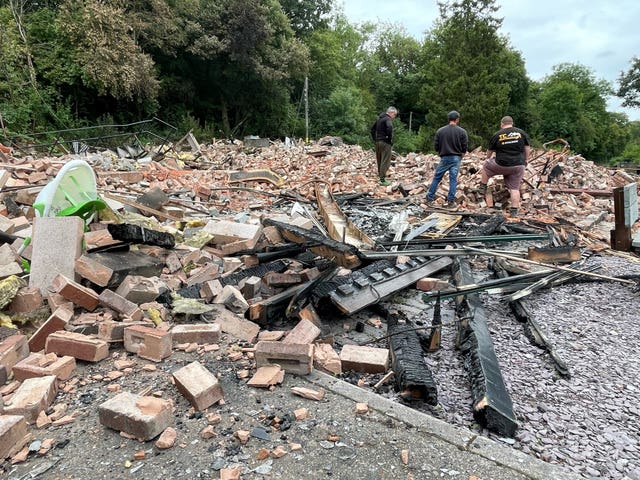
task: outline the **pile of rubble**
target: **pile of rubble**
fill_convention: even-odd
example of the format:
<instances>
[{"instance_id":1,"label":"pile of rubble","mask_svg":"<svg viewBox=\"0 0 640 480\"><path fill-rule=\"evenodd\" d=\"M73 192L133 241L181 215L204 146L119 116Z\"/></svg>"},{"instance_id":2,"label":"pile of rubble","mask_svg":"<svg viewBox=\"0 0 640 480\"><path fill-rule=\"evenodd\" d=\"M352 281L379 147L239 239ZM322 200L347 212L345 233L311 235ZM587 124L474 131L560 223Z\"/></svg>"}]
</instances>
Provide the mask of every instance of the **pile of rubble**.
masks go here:
<instances>
[{"instance_id":1,"label":"pile of rubble","mask_svg":"<svg viewBox=\"0 0 640 480\"><path fill-rule=\"evenodd\" d=\"M500 230L515 237L524 230L509 230L500 212L508 196L499 180L490 183L490 206L475 195L484 154L478 149L465 157L460 173L458 210L425 212L420 206L438 159L435 155L413 154L395 157L388 188L378 185L373 152L325 141L313 146L273 144L259 148L219 141L190 153L175 152L124 163L109 152L85 156L98 177L98 192L108 206L87 220L76 216L34 218L33 204L40 190L51 182L68 158L33 158L5 153L0 176L4 208L0 213L1 232L0 333L0 458L22 463L32 453L46 454L56 440L30 444L34 431L73 423L76 417L60 399L78 392L81 383L104 381L108 398L97 406L99 422L129 438L155 441L158 449L171 448L175 442L174 399L181 394L195 412L205 412L210 425L201 438L212 438L219 420L212 408L225 402L218 376L205 361L210 355L241 366L234 370L238 380L250 387L276 389L286 373L305 375L316 369L335 375L351 372L375 376L377 388L393 379L401 398L438 404L433 378L421 371L422 356L412 357L420 344L439 348L435 322L428 338L412 331L411 321L394 309L382 308L366 319L367 326L380 332L375 342L338 342L326 326L330 319L353 316L408 288L415 290L453 297L474 282L466 263L443 256L380 247L380 242L361 236L352 242L346 239L358 229L342 218L332 195L366 199L372 206L392 205L395 211L406 207L411 212L396 233L400 240L433 217L431 226L444 219L449 226L426 237L443 242L464 217L473 220L465 235L492 235ZM609 170L563 151L534 151L523 182L523 217L518 222L521 229L548 235L560 243L606 249L612 218L611 189L631 183L634 177L621 170ZM490 379L474 378L474 405L484 426L506 436L513 436L517 423L509 404L499 404L505 392L499 374ZM142 368L150 372L179 354L183 365L172 365L171 386L133 391L123 389L123 377L132 372L135 357L152 362ZM487 328L462 321L461 341L469 363L488 361L473 350L491 346ZM113 361L113 369L87 380L78 377L78 369ZM262 453L262 459L277 458L302 447L295 443ZM322 399L323 391L295 387L291 393L315 400ZM434 277L455 264L457 286ZM550 271L520 273L529 276L518 288L528 287ZM240 444L246 444L252 432L239 429L232 433ZM241 469L221 469L221 478L238 478ZM479 312L474 300L457 306L471 311L469 319ZM366 405L357 405L357 413L366 413ZM30 262L27 281L24 259ZM389 339L381 334L386 323ZM440 185L443 199L448 185ZM356 330L366 327L358 320Z\"/></svg>"}]
</instances>

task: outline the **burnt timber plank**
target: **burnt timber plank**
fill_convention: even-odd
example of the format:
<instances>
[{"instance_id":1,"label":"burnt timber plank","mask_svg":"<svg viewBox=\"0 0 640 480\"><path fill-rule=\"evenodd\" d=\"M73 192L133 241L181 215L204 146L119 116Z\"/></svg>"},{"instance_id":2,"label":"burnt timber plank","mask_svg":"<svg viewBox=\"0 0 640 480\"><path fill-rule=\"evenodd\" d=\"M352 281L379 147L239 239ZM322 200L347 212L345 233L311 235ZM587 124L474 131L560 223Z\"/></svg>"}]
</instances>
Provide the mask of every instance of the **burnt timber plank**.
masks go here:
<instances>
[{"instance_id":1,"label":"burnt timber plank","mask_svg":"<svg viewBox=\"0 0 640 480\"><path fill-rule=\"evenodd\" d=\"M339 242L329 238L326 238L316 232L293 225L288 224L271 219L263 219L263 226L273 226L277 228L285 239L289 241L298 243L315 242L317 246L309 248L313 253L333 261L338 265L349 269L353 269L361 266L361 261L358 255L358 251L354 246Z\"/></svg>"},{"instance_id":2,"label":"burnt timber plank","mask_svg":"<svg viewBox=\"0 0 640 480\"><path fill-rule=\"evenodd\" d=\"M464 365L471 379L473 402L473 414L477 421L484 425L490 430L504 436L513 437L518 426L516 421L511 399L505 385L486 321L486 315L478 294L469 294L457 300L457 315L460 320L458 335L458 344L464 359ZM457 257L454 264L455 277L458 285L464 285L474 282L469 262L465 259Z\"/></svg>"},{"instance_id":3,"label":"burnt timber plank","mask_svg":"<svg viewBox=\"0 0 640 480\"><path fill-rule=\"evenodd\" d=\"M395 374L394 379L396 391L400 391L402 397L406 400L423 400L431 405L437 405L437 386L431 371L423 360L421 343L418 335L412 324L408 324L406 318L402 312L386 312L382 311L387 320L387 334L391 356L392 368Z\"/></svg>"},{"instance_id":4,"label":"burnt timber plank","mask_svg":"<svg viewBox=\"0 0 640 480\"><path fill-rule=\"evenodd\" d=\"M393 294L415 283L421 278L430 276L452 264L451 257L442 257L429 261L424 257L412 257L407 263L394 265L379 272L375 272L370 275L356 279L353 283L341 285L329 295L333 303L345 314L352 314L370 305L375 304Z\"/></svg>"}]
</instances>

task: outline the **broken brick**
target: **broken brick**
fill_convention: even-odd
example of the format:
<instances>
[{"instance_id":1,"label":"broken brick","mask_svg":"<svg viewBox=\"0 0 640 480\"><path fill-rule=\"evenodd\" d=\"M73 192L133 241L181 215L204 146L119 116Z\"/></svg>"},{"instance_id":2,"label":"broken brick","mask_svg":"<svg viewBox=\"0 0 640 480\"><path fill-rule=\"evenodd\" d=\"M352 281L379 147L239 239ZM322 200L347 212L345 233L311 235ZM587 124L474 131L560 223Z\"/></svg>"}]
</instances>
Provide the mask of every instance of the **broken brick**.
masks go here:
<instances>
[{"instance_id":1,"label":"broken brick","mask_svg":"<svg viewBox=\"0 0 640 480\"><path fill-rule=\"evenodd\" d=\"M137 325L128 327L124 329L124 346L127 351L135 353L142 358L158 362L170 356L172 352L172 338L171 333L158 329Z\"/></svg>"},{"instance_id":2,"label":"broken brick","mask_svg":"<svg viewBox=\"0 0 640 480\"><path fill-rule=\"evenodd\" d=\"M196 343L200 344L215 343L219 342L220 336L220 325L216 324L191 324L187 325L176 325L171 329L172 339L173 343Z\"/></svg>"},{"instance_id":3,"label":"broken brick","mask_svg":"<svg viewBox=\"0 0 640 480\"><path fill-rule=\"evenodd\" d=\"M22 415L13 415L5 414L0 416L0 461L13 455L20 450L30 439L27 422Z\"/></svg>"},{"instance_id":4,"label":"broken brick","mask_svg":"<svg viewBox=\"0 0 640 480\"><path fill-rule=\"evenodd\" d=\"M31 337L28 342L30 351L33 352L37 352L44 349L45 347L47 337L52 333L57 331L64 330L71 319L73 315L73 311L63 307L55 310L51 315L38 329Z\"/></svg>"},{"instance_id":5,"label":"broken brick","mask_svg":"<svg viewBox=\"0 0 640 480\"><path fill-rule=\"evenodd\" d=\"M149 396L140 396L127 392L123 392L101 404L98 408L99 420L102 425L128 434L146 441L153 439L173 423L172 406L170 401Z\"/></svg>"},{"instance_id":6,"label":"broken brick","mask_svg":"<svg viewBox=\"0 0 640 480\"><path fill-rule=\"evenodd\" d=\"M312 370L313 358L313 345L309 344L287 344L280 342L259 341L256 345L255 355L256 363L258 367L274 364L280 365L285 371L296 374L303 375L309 374Z\"/></svg>"},{"instance_id":7,"label":"broken brick","mask_svg":"<svg viewBox=\"0 0 640 480\"><path fill-rule=\"evenodd\" d=\"M15 335L11 335L0 341L0 365L5 366L8 374L10 373L13 366L21 360L29 356L29 348L26 335L17 334Z\"/></svg>"},{"instance_id":8,"label":"broken brick","mask_svg":"<svg viewBox=\"0 0 640 480\"><path fill-rule=\"evenodd\" d=\"M140 321L143 317L143 312L138 306L138 305L130 301L113 291L106 288L99 296L101 304L113 310L121 315L130 319L133 321Z\"/></svg>"},{"instance_id":9,"label":"broken brick","mask_svg":"<svg viewBox=\"0 0 640 480\"><path fill-rule=\"evenodd\" d=\"M95 310L99 303L99 297L97 293L91 289L83 286L61 274L59 274L51 281L51 289L76 305L80 306L90 311Z\"/></svg>"},{"instance_id":10,"label":"broken brick","mask_svg":"<svg viewBox=\"0 0 640 480\"><path fill-rule=\"evenodd\" d=\"M290 331L284 339L282 343L301 344L310 344L322 333L318 327L308 320L299 320L297 325Z\"/></svg>"},{"instance_id":11,"label":"broken brick","mask_svg":"<svg viewBox=\"0 0 640 480\"><path fill-rule=\"evenodd\" d=\"M60 380L65 380L71 377L75 369L76 365L75 358L71 356L65 356L59 357L54 353L43 354L41 353L32 353L31 355L14 365L12 371L16 380L23 381L29 378L48 376L53 375Z\"/></svg>"},{"instance_id":12,"label":"broken brick","mask_svg":"<svg viewBox=\"0 0 640 480\"><path fill-rule=\"evenodd\" d=\"M259 367L254 375L247 383L247 385L260 388L266 388L283 382L284 378L284 370L278 365L269 365L265 366Z\"/></svg>"},{"instance_id":13,"label":"broken brick","mask_svg":"<svg viewBox=\"0 0 640 480\"><path fill-rule=\"evenodd\" d=\"M97 362L107 357L109 348L108 344L104 341L79 333L64 331L57 331L48 336L45 347L45 353L53 352L59 355L69 355L77 359L92 362Z\"/></svg>"},{"instance_id":14,"label":"broken brick","mask_svg":"<svg viewBox=\"0 0 640 480\"><path fill-rule=\"evenodd\" d=\"M342 364L340 357L330 344L319 343L314 346L314 368L331 374L340 375L342 372Z\"/></svg>"},{"instance_id":15,"label":"broken brick","mask_svg":"<svg viewBox=\"0 0 640 480\"><path fill-rule=\"evenodd\" d=\"M204 367L203 365L196 361L189 364L173 373L173 378L177 388L180 392L193 406L197 410L201 411L218 402L223 398L223 392L216 376Z\"/></svg>"},{"instance_id":16,"label":"broken brick","mask_svg":"<svg viewBox=\"0 0 640 480\"><path fill-rule=\"evenodd\" d=\"M384 373L387 369L389 357L389 350L385 349L365 346L353 345L344 345L340 354L342 369L346 371L353 371L367 373Z\"/></svg>"},{"instance_id":17,"label":"broken brick","mask_svg":"<svg viewBox=\"0 0 640 480\"><path fill-rule=\"evenodd\" d=\"M57 381L55 376L46 376L26 379L15 392L4 407L4 413L11 415L23 415L29 423L35 423L40 412L47 409L51 404L55 397L57 392Z\"/></svg>"}]
</instances>

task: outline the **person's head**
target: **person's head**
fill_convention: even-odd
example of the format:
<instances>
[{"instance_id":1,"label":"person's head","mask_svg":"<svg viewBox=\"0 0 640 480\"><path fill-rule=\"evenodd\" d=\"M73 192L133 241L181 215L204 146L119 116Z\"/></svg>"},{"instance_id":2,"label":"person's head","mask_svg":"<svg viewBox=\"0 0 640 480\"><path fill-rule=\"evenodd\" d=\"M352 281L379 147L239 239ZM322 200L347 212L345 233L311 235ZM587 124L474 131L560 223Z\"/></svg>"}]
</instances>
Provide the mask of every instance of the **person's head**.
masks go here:
<instances>
[{"instance_id":1,"label":"person's head","mask_svg":"<svg viewBox=\"0 0 640 480\"><path fill-rule=\"evenodd\" d=\"M501 128L504 128L513 126L513 118L510 116L503 116L500 122Z\"/></svg>"},{"instance_id":2,"label":"person's head","mask_svg":"<svg viewBox=\"0 0 640 480\"><path fill-rule=\"evenodd\" d=\"M460 117L460 113L454 110L452 111L450 111L447 115L449 122L457 122Z\"/></svg>"},{"instance_id":3,"label":"person's head","mask_svg":"<svg viewBox=\"0 0 640 480\"><path fill-rule=\"evenodd\" d=\"M394 107L393 106L389 106L386 111L386 112L391 118L395 118L397 116L398 112L398 110Z\"/></svg>"}]
</instances>

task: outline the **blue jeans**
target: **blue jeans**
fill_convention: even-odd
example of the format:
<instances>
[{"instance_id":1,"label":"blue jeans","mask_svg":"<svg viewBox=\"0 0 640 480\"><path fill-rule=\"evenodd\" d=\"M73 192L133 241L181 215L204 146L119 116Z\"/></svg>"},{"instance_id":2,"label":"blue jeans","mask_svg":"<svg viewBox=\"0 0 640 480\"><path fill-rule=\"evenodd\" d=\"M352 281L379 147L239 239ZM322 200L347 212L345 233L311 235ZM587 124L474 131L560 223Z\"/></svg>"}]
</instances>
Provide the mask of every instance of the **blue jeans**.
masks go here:
<instances>
[{"instance_id":1,"label":"blue jeans","mask_svg":"<svg viewBox=\"0 0 640 480\"><path fill-rule=\"evenodd\" d=\"M461 156L443 156L436 168L433 180L427 194L427 199L432 200L434 199L437 188L443 177L446 172L449 171L449 190L447 199L450 203L454 201L457 188L457 178L461 163Z\"/></svg>"}]
</instances>

